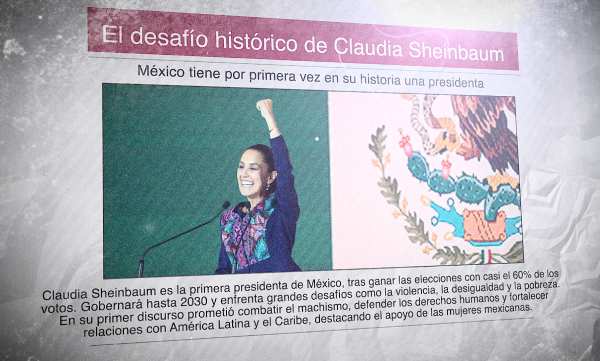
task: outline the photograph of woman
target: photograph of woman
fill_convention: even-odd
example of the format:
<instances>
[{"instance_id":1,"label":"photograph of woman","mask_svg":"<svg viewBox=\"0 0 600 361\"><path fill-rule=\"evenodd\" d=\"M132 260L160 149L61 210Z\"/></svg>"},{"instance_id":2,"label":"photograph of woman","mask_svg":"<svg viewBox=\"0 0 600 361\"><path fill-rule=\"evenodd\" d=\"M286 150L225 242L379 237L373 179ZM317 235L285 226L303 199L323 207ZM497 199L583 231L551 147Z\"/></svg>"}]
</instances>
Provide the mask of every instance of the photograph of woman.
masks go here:
<instances>
[{"instance_id":1,"label":"photograph of woman","mask_svg":"<svg viewBox=\"0 0 600 361\"><path fill-rule=\"evenodd\" d=\"M300 271L300 269L292 258L292 251L295 239L296 229L300 211L287 146L277 125L273 110L273 103L269 98L257 102L256 106L267 124L271 147L261 144L252 145L242 153L237 170L237 181L240 193L247 200L223 213L220 224L221 242L216 274L239 273L283 272Z\"/></svg>"}]
</instances>

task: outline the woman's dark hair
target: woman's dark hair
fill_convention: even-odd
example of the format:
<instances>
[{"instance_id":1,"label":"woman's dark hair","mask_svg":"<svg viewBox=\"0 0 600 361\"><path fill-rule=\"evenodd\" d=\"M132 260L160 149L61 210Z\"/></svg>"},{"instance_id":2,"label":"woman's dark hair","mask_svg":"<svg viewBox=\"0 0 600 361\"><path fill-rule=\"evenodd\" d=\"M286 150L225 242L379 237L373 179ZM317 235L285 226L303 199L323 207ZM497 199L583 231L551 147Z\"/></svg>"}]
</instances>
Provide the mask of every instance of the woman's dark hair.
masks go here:
<instances>
[{"instance_id":1,"label":"woman's dark hair","mask_svg":"<svg viewBox=\"0 0 600 361\"><path fill-rule=\"evenodd\" d=\"M266 145L262 144L256 144L244 149L247 150L255 150L262 154L263 159L267 165L267 169L270 173L275 170L275 164L272 151L270 147ZM269 186L269 188L266 194L270 194L274 192L276 188L276 179Z\"/></svg>"}]
</instances>

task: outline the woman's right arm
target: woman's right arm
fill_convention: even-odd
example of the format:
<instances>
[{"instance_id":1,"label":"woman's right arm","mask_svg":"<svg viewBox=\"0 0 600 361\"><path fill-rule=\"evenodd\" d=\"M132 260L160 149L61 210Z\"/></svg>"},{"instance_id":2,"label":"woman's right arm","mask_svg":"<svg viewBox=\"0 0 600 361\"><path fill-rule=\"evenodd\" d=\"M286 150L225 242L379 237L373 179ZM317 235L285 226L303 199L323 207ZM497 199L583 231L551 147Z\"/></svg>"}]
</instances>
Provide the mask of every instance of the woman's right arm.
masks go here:
<instances>
[{"instance_id":1,"label":"woman's right arm","mask_svg":"<svg viewBox=\"0 0 600 361\"><path fill-rule=\"evenodd\" d=\"M229 259L225 251L224 245L221 243L217 269L216 268L215 274L228 274L232 273L231 266Z\"/></svg>"},{"instance_id":2,"label":"woman's right arm","mask_svg":"<svg viewBox=\"0 0 600 361\"><path fill-rule=\"evenodd\" d=\"M232 266L228 256L225 250L225 247L223 243L222 238L223 227L226 223L227 211L221 215L219 231L220 231L219 237L220 241L220 248L218 260L218 265L216 271L215 269L215 274L228 274L232 273Z\"/></svg>"}]
</instances>

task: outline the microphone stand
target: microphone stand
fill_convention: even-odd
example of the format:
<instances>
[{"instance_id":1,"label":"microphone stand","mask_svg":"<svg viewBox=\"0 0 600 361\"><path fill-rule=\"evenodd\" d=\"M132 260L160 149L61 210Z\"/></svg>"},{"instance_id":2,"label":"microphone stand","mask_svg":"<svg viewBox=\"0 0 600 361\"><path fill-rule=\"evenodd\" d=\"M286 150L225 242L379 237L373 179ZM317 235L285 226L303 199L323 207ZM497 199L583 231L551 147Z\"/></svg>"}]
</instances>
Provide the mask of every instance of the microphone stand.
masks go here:
<instances>
[{"instance_id":1,"label":"microphone stand","mask_svg":"<svg viewBox=\"0 0 600 361\"><path fill-rule=\"evenodd\" d=\"M219 217L222 211L226 209L230 206L230 202L225 201L222 206L218 213L208 220L202 223L168 238L146 248L139 260L138 269L138 277L143 279L144 265L144 259L147 254L153 249L173 240L189 233L204 226L209 224Z\"/></svg>"}]
</instances>

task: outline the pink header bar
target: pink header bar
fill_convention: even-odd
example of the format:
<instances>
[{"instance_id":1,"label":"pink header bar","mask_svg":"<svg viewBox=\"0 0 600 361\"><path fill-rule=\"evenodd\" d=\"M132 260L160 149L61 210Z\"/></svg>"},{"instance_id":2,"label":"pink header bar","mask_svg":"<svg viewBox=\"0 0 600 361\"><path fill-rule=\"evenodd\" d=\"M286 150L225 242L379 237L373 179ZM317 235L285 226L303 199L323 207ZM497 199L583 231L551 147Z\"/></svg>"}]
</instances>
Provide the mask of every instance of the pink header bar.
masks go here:
<instances>
[{"instance_id":1,"label":"pink header bar","mask_svg":"<svg viewBox=\"0 0 600 361\"><path fill-rule=\"evenodd\" d=\"M519 70L516 33L457 30L296 20L133 10L95 8L89 7L88 12L88 50L92 52L103 52L259 59L346 63L511 70Z\"/></svg>"}]
</instances>

